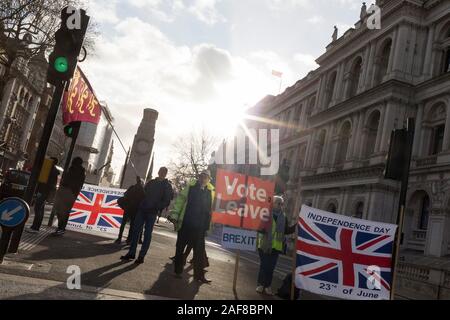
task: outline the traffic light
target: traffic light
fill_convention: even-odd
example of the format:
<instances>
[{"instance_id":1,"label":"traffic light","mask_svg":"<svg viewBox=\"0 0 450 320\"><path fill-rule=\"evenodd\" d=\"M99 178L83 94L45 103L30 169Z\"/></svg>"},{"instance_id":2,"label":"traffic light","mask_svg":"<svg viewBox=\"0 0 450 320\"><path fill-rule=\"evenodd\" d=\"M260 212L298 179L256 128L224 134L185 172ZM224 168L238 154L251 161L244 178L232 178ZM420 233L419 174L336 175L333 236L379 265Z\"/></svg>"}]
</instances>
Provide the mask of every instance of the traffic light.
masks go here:
<instances>
[{"instance_id":1,"label":"traffic light","mask_svg":"<svg viewBox=\"0 0 450 320\"><path fill-rule=\"evenodd\" d=\"M79 122L73 122L71 123L70 123L64 127L64 132L67 137L72 138L76 135L81 123Z\"/></svg>"},{"instance_id":2,"label":"traffic light","mask_svg":"<svg viewBox=\"0 0 450 320\"><path fill-rule=\"evenodd\" d=\"M77 10L72 7L66 7L61 12L61 25L59 30L55 34L55 44L53 52L49 55L49 63L47 75L47 81L55 86L59 84L63 81L69 81L73 75L77 64L78 56L81 50L89 21L89 17L84 10Z\"/></svg>"}]
</instances>

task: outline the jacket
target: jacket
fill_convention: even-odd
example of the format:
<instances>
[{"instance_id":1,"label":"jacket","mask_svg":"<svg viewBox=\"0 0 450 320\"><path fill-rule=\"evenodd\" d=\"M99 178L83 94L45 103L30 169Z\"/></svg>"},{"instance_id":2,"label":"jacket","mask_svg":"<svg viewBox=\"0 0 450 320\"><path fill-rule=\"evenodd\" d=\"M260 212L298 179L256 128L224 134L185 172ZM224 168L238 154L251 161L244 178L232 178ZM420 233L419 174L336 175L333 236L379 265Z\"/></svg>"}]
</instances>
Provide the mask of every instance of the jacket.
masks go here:
<instances>
[{"instance_id":1,"label":"jacket","mask_svg":"<svg viewBox=\"0 0 450 320\"><path fill-rule=\"evenodd\" d=\"M141 203L139 209L145 213L152 214L158 214L162 210L168 207L173 197L173 191L172 187L170 183L167 179L161 180L157 178L150 181L145 185L144 189L145 197Z\"/></svg>"},{"instance_id":2,"label":"jacket","mask_svg":"<svg viewBox=\"0 0 450 320\"><path fill-rule=\"evenodd\" d=\"M86 177L85 173L85 169L81 166L71 166L66 173L64 173L61 185L63 187L69 188L74 195L77 196L80 192L83 186Z\"/></svg>"},{"instance_id":3,"label":"jacket","mask_svg":"<svg viewBox=\"0 0 450 320\"><path fill-rule=\"evenodd\" d=\"M192 180L188 185L188 186L181 191L175 200L174 205L170 212L169 219L176 224L176 230L179 231L182 227L188 201L188 198L190 190L193 187L197 184L197 180ZM214 186L209 182L206 189L210 191L211 197L211 210L214 202L215 194L215 190Z\"/></svg>"}]
</instances>

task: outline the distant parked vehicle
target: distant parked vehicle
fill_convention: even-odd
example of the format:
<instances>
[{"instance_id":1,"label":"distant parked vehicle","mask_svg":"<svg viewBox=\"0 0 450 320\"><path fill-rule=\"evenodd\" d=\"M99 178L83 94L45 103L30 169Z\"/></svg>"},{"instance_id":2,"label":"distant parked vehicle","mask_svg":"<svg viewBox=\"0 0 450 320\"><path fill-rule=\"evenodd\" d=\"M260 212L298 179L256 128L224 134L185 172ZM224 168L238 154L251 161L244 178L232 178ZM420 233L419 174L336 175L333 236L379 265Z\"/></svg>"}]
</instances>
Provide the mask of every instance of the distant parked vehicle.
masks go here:
<instances>
[{"instance_id":1,"label":"distant parked vehicle","mask_svg":"<svg viewBox=\"0 0 450 320\"><path fill-rule=\"evenodd\" d=\"M30 176L30 172L18 170L8 170L5 174L2 182L0 188L0 200L10 197L18 197L23 198L27 187Z\"/></svg>"}]
</instances>

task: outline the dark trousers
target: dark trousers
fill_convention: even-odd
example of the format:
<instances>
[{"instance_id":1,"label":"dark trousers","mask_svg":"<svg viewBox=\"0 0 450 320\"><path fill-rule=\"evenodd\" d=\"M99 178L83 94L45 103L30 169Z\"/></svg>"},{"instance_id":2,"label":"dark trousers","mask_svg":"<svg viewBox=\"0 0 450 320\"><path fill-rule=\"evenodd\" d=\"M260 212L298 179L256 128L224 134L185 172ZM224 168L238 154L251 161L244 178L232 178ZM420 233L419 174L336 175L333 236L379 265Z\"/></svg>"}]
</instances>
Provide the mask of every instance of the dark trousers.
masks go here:
<instances>
[{"instance_id":1,"label":"dark trousers","mask_svg":"<svg viewBox=\"0 0 450 320\"><path fill-rule=\"evenodd\" d=\"M58 230L62 230L65 231L69 218L70 213L70 209L69 211L65 212L59 217L58 218Z\"/></svg>"},{"instance_id":2,"label":"dark trousers","mask_svg":"<svg viewBox=\"0 0 450 320\"><path fill-rule=\"evenodd\" d=\"M34 207L34 218L33 223L31 227L31 229L38 231L39 231L40 227L41 227L44 216L45 204L47 196L46 194L39 193L36 199Z\"/></svg>"},{"instance_id":3,"label":"dark trousers","mask_svg":"<svg viewBox=\"0 0 450 320\"><path fill-rule=\"evenodd\" d=\"M140 237L141 231L145 226L143 243L140 250L139 257L144 258L147 253L150 246L154 224L155 224L157 215L156 214L144 213L140 210L139 210L136 216L134 223L132 237L129 251L127 255L135 256L136 254L138 243Z\"/></svg>"},{"instance_id":4,"label":"dark trousers","mask_svg":"<svg viewBox=\"0 0 450 320\"><path fill-rule=\"evenodd\" d=\"M132 236L134 229L135 213L131 214L129 212L125 211L123 217L119 232L118 239L118 240L122 240L123 233L127 222L131 223L130 224L130 227L128 232L127 241L131 241Z\"/></svg>"},{"instance_id":5,"label":"dark trousers","mask_svg":"<svg viewBox=\"0 0 450 320\"><path fill-rule=\"evenodd\" d=\"M182 227L178 233L177 241L176 246L175 265L175 273L180 274L182 273L185 260L184 255L185 248L188 246L192 247L194 254L193 262L194 266L194 278L198 279L204 276L205 259L205 233L204 231L191 228Z\"/></svg>"},{"instance_id":6,"label":"dark trousers","mask_svg":"<svg viewBox=\"0 0 450 320\"><path fill-rule=\"evenodd\" d=\"M272 253L264 253L262 250L258 250L260 259L260 266L258 276L258 284L266 288L270 287L272 283L273 275L277 262L280 253L276 251L272 251Z\"/></svg>"}]
</instances>

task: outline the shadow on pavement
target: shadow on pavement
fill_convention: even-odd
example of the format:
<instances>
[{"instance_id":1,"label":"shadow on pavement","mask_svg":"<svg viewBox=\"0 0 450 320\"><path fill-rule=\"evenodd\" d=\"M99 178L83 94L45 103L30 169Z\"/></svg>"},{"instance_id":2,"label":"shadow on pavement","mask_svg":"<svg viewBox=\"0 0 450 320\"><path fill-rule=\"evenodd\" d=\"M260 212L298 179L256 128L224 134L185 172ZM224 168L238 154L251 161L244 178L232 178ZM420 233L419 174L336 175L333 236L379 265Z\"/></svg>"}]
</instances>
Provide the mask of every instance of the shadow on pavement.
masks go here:
<instances>
[{"instance_id":1,"label":"shadow on pavement","mask_svg":"<svg viewBox=\"0 0 450 320\"><path fill-rule=\"evenodd\" d=\"M46 247L48 248L46 249L33 252L29 255L29 259L34 261L53 260L66 260L83 258L96 257L104 255L109 255L123 250L123 246L115 244L110 240L96 236L77 233L68 232L62 237L58 237L50 236L40 243L39 246Z\"/></svg>"},{"instance_id":2,"label":"shadow on pavement","mask_svg":"<svg viewBox=\"0 0 450 320\"><path fill-rule=\"evenodd\" d=\"M81 279L82 286L83 285L93 286L101 288L106 288L110 285L112 280L127 272L131 271L140 266L132 262L119 261L110 265L104 266L100 268L82 274ZM124 268L115 269L119 267L123 267Z\"/></svg>"},{"instance_id":3,"label":"shadow on pavement","mask_svg":"<svg viewBox=\"0 0 450 320\"><path fill-rule=\"evenodd\" d=\"M188 275L186 271L190 269L185 269L181 279L175 278L174 271L174 267L172 263L167 263L157 279L154 283L152 287L144 292L144 294L161 296L179 299L188 300L194 300L196 296L199 291L201 284L197 282L192 278Z\"/></svg>"}]
</instances>

